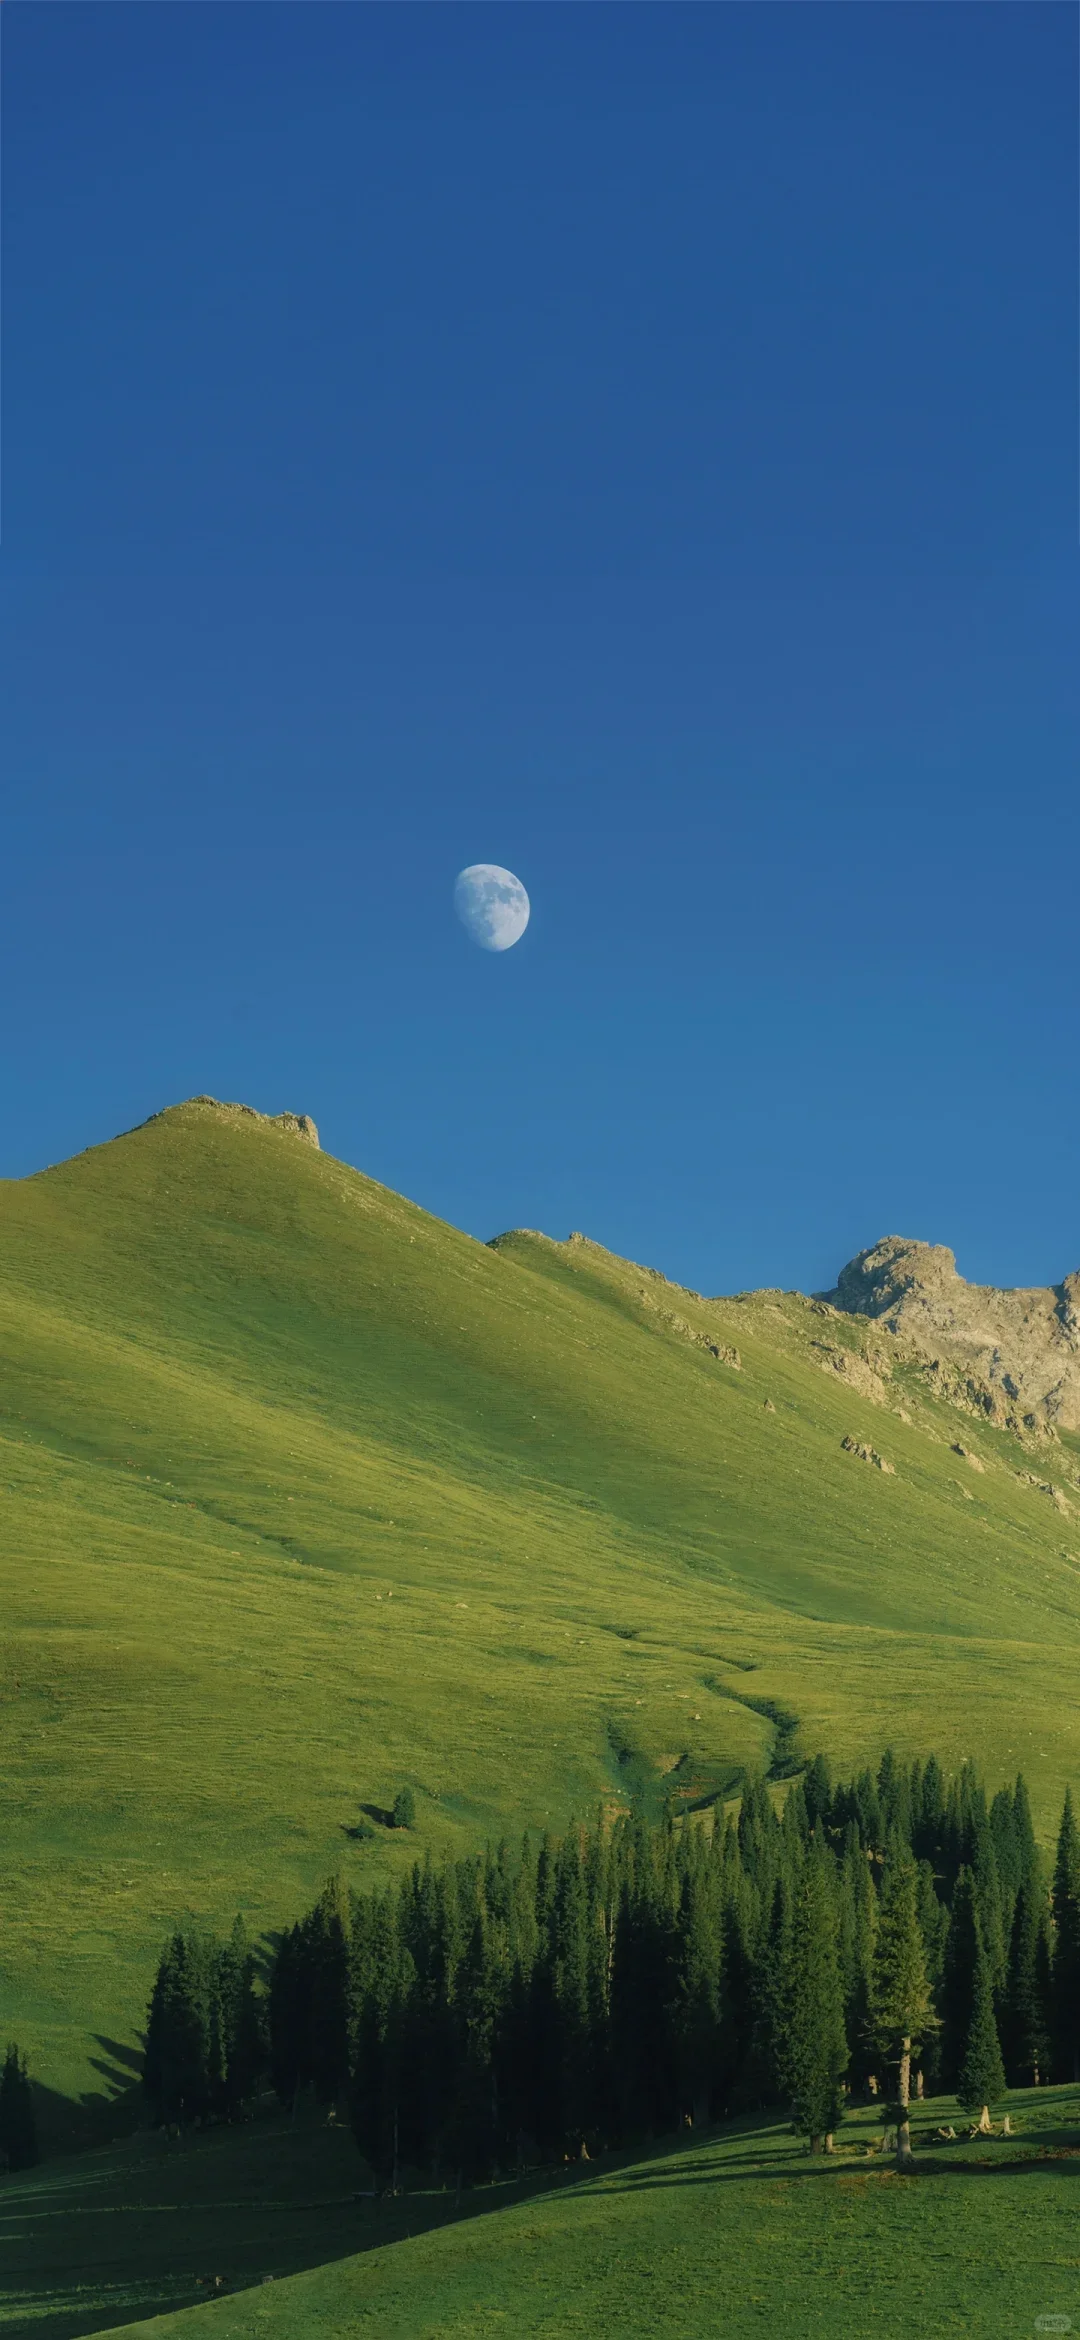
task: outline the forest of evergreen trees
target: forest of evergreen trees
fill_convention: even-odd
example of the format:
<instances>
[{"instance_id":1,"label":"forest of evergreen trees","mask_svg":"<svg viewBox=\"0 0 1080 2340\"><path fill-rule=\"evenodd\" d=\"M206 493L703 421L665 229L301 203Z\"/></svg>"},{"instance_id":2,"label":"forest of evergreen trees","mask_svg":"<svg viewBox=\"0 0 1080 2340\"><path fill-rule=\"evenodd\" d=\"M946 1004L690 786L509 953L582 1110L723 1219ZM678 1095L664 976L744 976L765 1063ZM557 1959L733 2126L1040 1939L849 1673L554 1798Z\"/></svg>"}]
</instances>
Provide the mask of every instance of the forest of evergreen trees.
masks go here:
<instances>
[{"instance_id":1,"label":"forest of evergreen trees","mask_svg":"<svg viewBox=\"0 0 1080 2340\"><path fill-rule=\"evenodd\" d=\"M264 1991L239 1919L227 1947L180 1931L165 1948L149 2009L144 2085L156 2117L170 2123L230 2114L269 2081L286 2107L308 2089L321 2104L348 2106L357 2144L383 2186L405 2166L467 2182L530 2160L579 2156L754 2106L783 2106L812 2145L828 2142L847 2097L877 2093L896 2121L898 2152L906 2158L908 2095L947 2090L976 2112L1014 2086L1080 2078L1080 1844L1067 1795L1052 1879L1044 1876L1022 1778L989 1801L972 1766L947 1781L935 1758L907 1765L887 1753L877 1771L835 1786L821 1756L788 1790L780 1815L764 1782L747 1783L738 1813L710 1829L690 1817L652 1825L634 1813L437 1867L426 1860L398 1887L357 1894L332 1879L311 1912L283 1936Z\"/></svg>"}]
</instances>

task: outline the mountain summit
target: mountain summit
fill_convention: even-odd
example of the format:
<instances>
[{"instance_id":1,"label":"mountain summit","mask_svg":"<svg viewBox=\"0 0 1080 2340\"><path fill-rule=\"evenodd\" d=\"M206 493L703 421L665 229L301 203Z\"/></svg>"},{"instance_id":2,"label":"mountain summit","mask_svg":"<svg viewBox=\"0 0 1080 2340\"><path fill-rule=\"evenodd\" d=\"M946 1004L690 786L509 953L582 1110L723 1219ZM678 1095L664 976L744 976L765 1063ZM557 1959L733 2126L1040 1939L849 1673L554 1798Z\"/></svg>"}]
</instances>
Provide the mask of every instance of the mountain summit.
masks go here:
<instances>
[{"instance_id":1,"label":"mountain summit","mask_svg":"<svg viewBox=\"0 0 1080 2340\"><path fill-rule=\"evenodd\" d=\"M878 1320L886 1330L931 1361L946 1361L966 1377L970 1395L990 1419L1007 1427L1080 1429L1080 1269L1054 1287L1006 1290L969 1283L958 1274L953 1253L946 1247L891 1235L858 1255L842 1269L835 1290L817 1296L840 1312Z\"/></svg>"}]
</instances>

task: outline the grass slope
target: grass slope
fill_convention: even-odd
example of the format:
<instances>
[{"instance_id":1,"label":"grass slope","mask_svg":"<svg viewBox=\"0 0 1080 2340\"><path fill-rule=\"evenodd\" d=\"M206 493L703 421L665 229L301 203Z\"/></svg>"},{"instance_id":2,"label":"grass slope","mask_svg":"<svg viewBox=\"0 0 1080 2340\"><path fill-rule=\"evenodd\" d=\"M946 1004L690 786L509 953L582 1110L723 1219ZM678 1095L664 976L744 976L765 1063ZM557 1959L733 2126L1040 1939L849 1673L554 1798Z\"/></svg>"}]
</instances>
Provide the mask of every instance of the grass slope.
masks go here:
<instances>
[{"instance_id":1,"label":"grass slope","mask_svg":"<svg viewBox=\"0 0 1080 2340\"><path fill-rule=\"evenodd\" d=\"M666 1779L704 1796L791 1742L855 1763L895 1745L981 1759L995 1780L1024 1766L1045 1829L1068 1776L1080 1783L1080 1530L1023 1476L1030 1459L999 1433L959 1426L982 1471L950 1451L959 1423L910 1383L903 1420L815 1361L822 1313L794 1294L704 1303L588 1244L521 1235L478 1245L266 1120L195 1101L65 1165L0 1189L0 1487L5 1591L0 1626L0 2028L14 2031L57 2096L107 2108L131 2080L139 2021L162 1932L186 1910L267 1927L297 1912L332 1867L363 1880L434 1849L568 1816ZM406 1782L419 1799L417 1838L351 1837L362 1803L383 1807ZM858 1354L865 1328L830 1317L826 1339ZM848 1433L886 1454L889 1476L841 1449ZM741 1353L739 1371L700 1343Z\"/></svg>"},{"instance_id":2,"label":"grass slope","mask_svg":"<svg viewBox=\"0 0 1080 2340\"><path fill-rule=\"evenodd\" d=\"M921 2148L917 2174L903 2180L866 2147L881 2140L880 2122L867 2111L844 2122L834 2163L814 2162L781 2124L732 2123L684 2149L604 2164L595 2175L479 2189L459 2219L450 2194L420 2191L379 2209L352 2201L358 2162L341 2133L291 2134L280 2121L193 2142L175 2157L162 2154L152 2139L0 2183L0 2332L57 2340L109 2328L136 2340L306 2340L315 2331L329 2340L476 2340L476 2335L617 2335L620 2340L698 2340L704 2332L748 2340L766 2330L860 2340L870 2331L959 2332L973 2340L1029 2331L1041 2315L1080 2319L1080 2248L1076 2238L1080 2104L1075 2088L1012 2095L1013 2139ZM915 2134L958 2116L951 2099L923 2106ZM221 2274L237 2289L207 2306L197 2280Z\"/></svg>"}]
</instances>

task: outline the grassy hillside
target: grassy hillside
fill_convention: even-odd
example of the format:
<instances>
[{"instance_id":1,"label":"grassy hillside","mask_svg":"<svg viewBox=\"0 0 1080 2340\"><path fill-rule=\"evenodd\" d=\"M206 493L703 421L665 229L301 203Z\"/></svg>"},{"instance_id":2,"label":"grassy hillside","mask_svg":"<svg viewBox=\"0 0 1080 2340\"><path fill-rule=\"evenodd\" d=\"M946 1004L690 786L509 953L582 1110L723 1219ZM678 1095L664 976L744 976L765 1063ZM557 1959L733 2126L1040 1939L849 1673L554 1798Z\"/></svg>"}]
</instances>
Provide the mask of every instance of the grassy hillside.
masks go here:
<instances>
[{"instance_id":1,"label":"grassy hillside","mask_svg":"<svg viewBox=\"0 0 1080 2340\"><path fill-rule=\"evenodd\" d=\"M196 1101L55 1169L0 1189L0 1423L5 1597L0 1615L0 2017L56 2092L109 2098L130 2080L136 2033L162 1931L185 1910L269 1927L297 1910L332 1867L363 1879L433 1848L567 1816L666 1781L692 1799L734 1784L740 1766L823 1745L846 1766L895 1745L981 1759L993 1781L1024 1767L1044 1828L1080 1766L1080 1496L1046 1494L1047 1463L938 1405L912 1366L882 1386L866 1363L868 1330L790 1294L704 1303L586 1243L522 1234L480 1246L262 1118ZM416 1838L349 1833L407 1783L419 1802ZM894 1465L888 1474L841 1446L847 1436Z\"/></svg>"},{"instance_id":2,"label":"grassy hillside","mask_svg":"<svg viewBox=\"0 0 1080 2340\"><path fill-rule=\"evenodd\" d=\"M915 2178L901 2179L867 2147L880 2142L880 2123L866 2112L844 2122L834 2163L816 2162L775 2122L730 2124L686 2148L531 2182L478 2188L455 2218L453 2194L423 2189L379 2208L352 2200L358 2162L341 2132L291 2133L283 2122L214 2134L167 2155L152 2138L0 2182L0 2332L61 2340L108 2328L142 2340L305 2340L314 2331L330 2340L477 2340L477 2335L618 2335L620 2340L697 2340L705 2332L748 2340L766 2330L857 2340L874 2331L961 2333L975 2340L1031 2331L1038 2316L1080 2317L1080 2267L1074 2210L1080 2173L1077 2091L1057 2089L1010 2098L1013 2139L926 2146ZM927 2105L916 2133L957 2115L950 2099ZM231 2290L207 2306L201 2285L219 2274Z\"/></svg>"}]
</instances>

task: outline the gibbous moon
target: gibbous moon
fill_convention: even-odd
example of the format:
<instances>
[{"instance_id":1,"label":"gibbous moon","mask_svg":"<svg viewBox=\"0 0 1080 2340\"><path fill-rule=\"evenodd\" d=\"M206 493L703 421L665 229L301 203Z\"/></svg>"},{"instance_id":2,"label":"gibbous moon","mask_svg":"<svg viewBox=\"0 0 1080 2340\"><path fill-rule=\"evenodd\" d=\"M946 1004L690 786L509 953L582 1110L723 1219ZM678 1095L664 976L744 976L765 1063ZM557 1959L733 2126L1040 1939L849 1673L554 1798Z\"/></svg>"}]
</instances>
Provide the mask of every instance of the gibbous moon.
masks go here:
<instances>
[{"instance_id":1,"label":"gibbous moon","mask_svg":"<svg viewBox=\"0 0 1080 2340\"><path fill-rule=\"evenodd\" d=\"M457 914L472 939L483 949L495 952L506 951L519 940L529 921L530 905L527 893L517 877L498 865L476 864L461 870L455 883L454 902Z\"/></svg>"}]
</instances>

